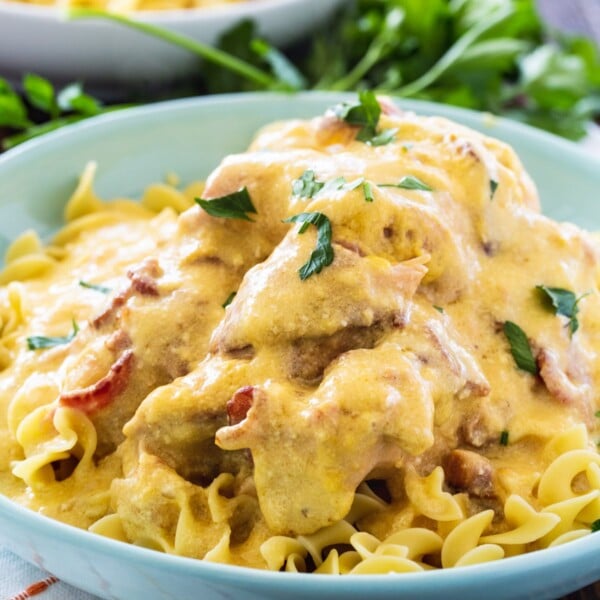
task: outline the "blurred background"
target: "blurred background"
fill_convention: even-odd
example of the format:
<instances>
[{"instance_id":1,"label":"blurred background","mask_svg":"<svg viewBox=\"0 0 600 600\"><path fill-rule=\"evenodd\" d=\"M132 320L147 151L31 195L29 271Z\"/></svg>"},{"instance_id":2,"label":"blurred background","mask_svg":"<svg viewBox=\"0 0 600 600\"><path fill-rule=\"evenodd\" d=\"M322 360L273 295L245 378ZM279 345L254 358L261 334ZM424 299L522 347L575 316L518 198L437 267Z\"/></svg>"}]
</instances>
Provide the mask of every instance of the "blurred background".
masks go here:
<instances>
[{"instance_id":1,"label":"blurred background","mask_svg":"<svg viewBox=\"0 0 600 600\"><path fill-rule=\"evenodd\" d=\"M592 147L598 134L593 125L600 115L600 0L371 0L248 0L197 8L170 10L171 6L195 0L129 0L129 8L115 17L89 8L95 2L86 0L84 8L66 11L47 4L0 0L0 136L5 150L32 137L109 110L167 99L209 94L263 90L294 91L310 89L348 91L370 88L395 97L420 98L508 116L573 140L585 139ZM95 0L100 8L124 7L124 0Z\"/></svg>"}]
</instances>

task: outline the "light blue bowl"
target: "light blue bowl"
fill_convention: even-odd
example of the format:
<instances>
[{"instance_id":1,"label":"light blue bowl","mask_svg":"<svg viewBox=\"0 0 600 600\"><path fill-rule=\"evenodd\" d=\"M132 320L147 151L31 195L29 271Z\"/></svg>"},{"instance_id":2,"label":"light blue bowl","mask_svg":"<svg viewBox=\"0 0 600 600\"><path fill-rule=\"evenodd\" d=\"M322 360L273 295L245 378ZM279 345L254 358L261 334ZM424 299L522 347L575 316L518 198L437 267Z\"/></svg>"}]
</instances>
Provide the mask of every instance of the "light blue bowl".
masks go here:
<instances>
[{"instance_id":1,"label":"light blue bowl","mask_svg":"<svg viewBox=\"0 0 600 600\"><path fill-rule=\"evenodd\" d=\"M104 598L131 600L187 599L191 598L248 600L325 598L332 599L433 599L555 598L600 579L600 532L563 546L483 565L416 574L340 577L275 573L213 564L167 555L102 538L34 514L0 497L0 540L20 556L72 584ZM96 188L101 196L139 195L147 184L161 180L168 171L176 171L185 183L206 176L226 154L244 150L257 127L276 119L314 116L346 96L327 94L272 95L248 94L170 102L106 115L32 141L0 157L0 252L22 230L32 227L47 235L60 224L61 210L87 160L96 160L100 165ZM572 221L590 229L600 228L600 161L573 144L513 122L493 120L476 113L428 103L402 101L401 106L421 113L445 116L513 144L539 189L546 214L558 219Z\"/></svg>"}]
</instances>

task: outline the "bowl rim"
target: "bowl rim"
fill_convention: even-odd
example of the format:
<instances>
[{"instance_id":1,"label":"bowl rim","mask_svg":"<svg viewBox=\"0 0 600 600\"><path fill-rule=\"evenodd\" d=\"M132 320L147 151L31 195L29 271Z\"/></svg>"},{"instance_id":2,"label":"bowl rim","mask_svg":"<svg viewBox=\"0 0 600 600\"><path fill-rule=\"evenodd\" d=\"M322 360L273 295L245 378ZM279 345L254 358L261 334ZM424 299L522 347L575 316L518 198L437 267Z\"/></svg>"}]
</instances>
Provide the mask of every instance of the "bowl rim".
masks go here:
<instances>
[{"instance_id":1,"label":"bowl rim","mask_svg":"<svg viewBox=\"0 0 600 600\"><path fill-rule=\"evenodd\" d=\"M34 529L36 534L60 539L76 548L91 548L95 552L125 560L134 560L147 567L164 568L175 574L180 573L199 576L208 576L214 581L230 585L234 576L236 583L275 585L285 582L300 583L307 592L328 590L369 593L375 585L383 588L399 580L389 575L369 575L332 577L311 573L286 573L208 562L197 559L166 554L106 538L39 514L12 501L0 494L0 519L10 519L12 523ZM167 101L108 113L79 122L24 143L0 155L0 171L25 163L47 153L57 143L68 144L89 133L117 126L125 121L150 119L162 117L172 111L196 109L201 110L203 106L235 107L239 103L255 102L262 104L275 97L281 100L292 97L317 104L328 104L355 99L354 93L322 92L303 92L292 95L270 92L258 92L198 97ZM589 535L563 545L487 563L454 569L441 569L424 573L401 573L401 581L417 590L421 588L483 580L492 576L496 582L499 578L530 577L537 570L592 559L600 549L600 536ZM565 153L583 162L600 173L600 157L594 155L570 141L521 123L475 111L425 101L398 99L402 107L420 114L450 118L464 116L476 119L493 135L495 127L502 126L505 132L517 134L538 145L553 146L562 161ZM329 580L336 583L324 583Z\"/></svg>"},{"instance_id":2,"label":"bowl rim","mask_svg":"<svg viewBox=\"0 0 600 600\"><path fill-rule=\"evenodd\" d=\"M215 94L167 100L111 111L73 123L24 142L0 154L0 164L7 160L11 160L22 154L63 139L68 140L70 136L78 136L81 132L133 119L137 120L160 115L168 111L185 111L206 105L218 104L222 106L233 105L240 103L264 103L274 99L288 99L333 105L340 102L348 102L356 99L356 92L320 91L309 91L287 92L268 91ZM600 154L594 154L576 142L516 120L482 111L429 101L382 94L381 96L389 98L403 109L424 116L437 116L452 120L464 118L478 122L486 135L494 136L494 131L498 128L511 135L521 136L545 147L551 145L558 151L568 153L591 167L600 169ZM264 0L270 2L278 2L281 0ZM289 0L294 2L303 0Z\"/></svg>"},{"instance_id":3,"label":"bowl rim","mask_svg":"<svg viewBox=\"0 0 600 600\"><path fill-rule=\"evenodd\" d=\"M185 24L191 21L200 23L209 22L215 19L228 19L237 20L245 18L259 17L267 12L284 10L292 5L301 5L308 0L238 0L233 2L204 7L157 10L141 10L126 14L142 22L159 25L168 25ZM119 24L106 21L87 19L83 19L70 21L65 18L65 10L61 7L6 0L0 0L0 20L3 12L10 16L33 19L50 23L74 26L93 23L99 26L114 27Z\"/></svg>"}]
</instances>

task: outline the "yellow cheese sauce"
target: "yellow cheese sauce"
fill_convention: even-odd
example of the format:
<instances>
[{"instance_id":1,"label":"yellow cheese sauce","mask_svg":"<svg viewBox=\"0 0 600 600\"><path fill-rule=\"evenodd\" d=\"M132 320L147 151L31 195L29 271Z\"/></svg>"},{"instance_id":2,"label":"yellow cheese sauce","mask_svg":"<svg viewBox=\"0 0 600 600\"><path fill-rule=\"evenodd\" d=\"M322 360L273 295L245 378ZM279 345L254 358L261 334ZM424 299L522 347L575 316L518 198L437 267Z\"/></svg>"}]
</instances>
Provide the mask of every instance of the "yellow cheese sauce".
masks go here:
<instances>
[{"instance_id":1,"label":"yellow cheese sauce","mask_svg":"<svg viewBox=\"0 0 600 600\"><path fill-rule=\"evenodd\" d=\"M536 190L513 151L507 145L445 120L405 113L385 105L377 128L397 130L391 143L378 146L357 139L357 128L330 114L311 120L276 123L260 131L246 153L226 157L205 184L182 191L162 184L149 187L140 205L124 200L103 202L92 193L93 167L88 168L66 208L67 227L45 248L30 231L9 249L0 294L0 491L17 502L49 516L120 540L201 559L261 568L338 573L404 572L473 564L540 549L590 534L600 520L600 455L597 451L600 328L598 286L600 247L594 235L541 216ZM219 216L192 202L198 195L217 204L237 193L250 199L252 210Z\"/></svg>"}]
</instances>

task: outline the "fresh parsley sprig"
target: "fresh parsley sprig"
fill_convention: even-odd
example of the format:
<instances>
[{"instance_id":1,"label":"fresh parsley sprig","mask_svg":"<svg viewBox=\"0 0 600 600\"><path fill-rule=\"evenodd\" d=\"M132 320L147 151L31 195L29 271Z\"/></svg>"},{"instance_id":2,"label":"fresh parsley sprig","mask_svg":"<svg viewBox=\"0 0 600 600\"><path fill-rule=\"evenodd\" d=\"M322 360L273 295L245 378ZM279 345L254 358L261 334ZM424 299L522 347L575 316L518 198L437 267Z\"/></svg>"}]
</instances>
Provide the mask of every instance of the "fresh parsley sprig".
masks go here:
<instances>
[{"instance_id":1,"label":"fresh parsley sprig","mask_svg":"<svg viewBox=\"0 0 600 600\"><path fill-rule=\"evenodd\" d=\"M252 221L247 213L257 214L257 211L253 204L249 192L244 185L240 190L217 198L211 199L196 198L195 200L200 206L204 210L210 215L214 217Z\"/></svg>"},{"instance_id":2,"label":"fresh parsley sprig","mask_svg":"<svg viewBox=\"0 0 600 600\"><path fill-rule=\"evenodd\" d=\"M567 326L572 336L579 328L579 322L577 316L579 312L579 302L589 294L583 294L579 297L572 291L562 288L543 285L539 285L535 287L542 295L542 299L545 305L557 315L565 316L568 319Z\"/></svg>"},{"instance_id":3,"label":"fresh parsley sprig","mask_svg":"<svg viewBox=\"0 0 600 600\"><path fill-rule=\"evenodd\" d=\"M6 80L0 78L0 126L14 131L2 140L2 149L9 149L25 141L83 119L105 112L123 108L127 105L115 105L105 108L100 101L85 93L80 83L72 83L58 92L50 81L36 74L28 73L22 78L23 99ZM35 118L29 115L28 106L33 110ZM43 114L44 121L39 117Z\"/></svg>"},{"instance_id":4,"label":"fresh parsley sprig","mask_svg":"<svg viewBox=\"0 0 600 600\"><path fill-rule=\"evenodd\" d=\"M320 273L324 267L328 266L333 262L334 256L334 251L332 245L332 231L330 219L324 214L319 212L304 212L285 219L284 222L302 223L298 232L303 235L311 223L317 228L317 240L316 247L311 254L309 259L299 270L299 275L301 280L305 280L311 276Z\"/></svg>"},{"instance_id":5,"label":"fresh parsley sprig","mask_svg":"<svg viewBox=\"0 0 600 600\"><path fill-rule=\"evenodd\" d=\"M29 350L34 350L51 348L57 346L70 343L75 337L79 331L79 326L73 318L72 323L73 328L71 333L65 336L48 337L46 336L31 336L27 338L27 346Z\"/></svg>"}]
</instances>

